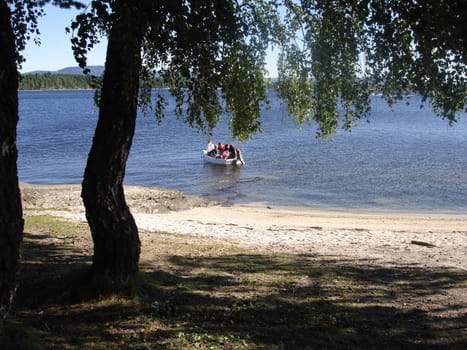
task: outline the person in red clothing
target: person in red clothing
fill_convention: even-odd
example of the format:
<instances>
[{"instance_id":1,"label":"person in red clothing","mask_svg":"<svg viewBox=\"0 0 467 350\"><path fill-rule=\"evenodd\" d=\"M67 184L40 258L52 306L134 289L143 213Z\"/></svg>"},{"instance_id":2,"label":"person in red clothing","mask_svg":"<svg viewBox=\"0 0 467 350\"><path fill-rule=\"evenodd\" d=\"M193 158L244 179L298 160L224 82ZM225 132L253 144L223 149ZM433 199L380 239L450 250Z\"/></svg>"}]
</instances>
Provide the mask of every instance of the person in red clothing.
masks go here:
<instances>
[{"instance_id":1,"label":"person in red clothing","mask_svg":"<svg viewBox=\"0 0 467 350\"><path fill-rule=\"evenodd\" d=\"M230 154L230 150L229 145L226 144L224 147L222 152L221 153L221 158L224 159L228 159Z\"/></svg>"},{"instance_id":2,"label":"person in red clothing","mask_svg":"<svg viewBox=\"0 0 467 350\"><path fill-rule=\"evenodd\" d=\"M223 143L219 142L218 141L217 150L217 157L221 158L223 153L225 149L225 147Z\"/></svg>"}]
</instances>

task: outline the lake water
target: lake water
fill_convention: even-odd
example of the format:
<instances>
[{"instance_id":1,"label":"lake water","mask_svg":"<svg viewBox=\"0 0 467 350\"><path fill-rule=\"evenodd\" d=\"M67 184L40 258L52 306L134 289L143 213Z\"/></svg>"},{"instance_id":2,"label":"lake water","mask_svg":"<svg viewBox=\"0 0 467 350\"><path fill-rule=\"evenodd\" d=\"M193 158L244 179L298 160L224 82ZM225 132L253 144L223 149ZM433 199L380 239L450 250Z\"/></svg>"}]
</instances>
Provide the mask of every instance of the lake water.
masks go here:
<instances>
[{"instance_id":1,"label":"lake water","mask_svg":"<svg viewBox=\"0 0 467 350\"><path fill-rule=\"evenodd\" d=\"M313 126L304 126L301 131L287 115L284 107L271 93L271 108L264 111L262 120L264 131L243 144L237 142L247 163L244 167L226 167L204 164L200 156L208 137L190 128L169 113L161 125L157 125L153 117L140 115L127 168L125 184L165 187L222 201L226 204L240 203L313 208L383 211L398 211L467 214L467 121L465 113L453 127L433 114L429 108L419 109L420 100L418 96L411 97L409 107L403 101L390 109L380 98L374 97L370 123L363 121L349 133L342 130L330 140L317 140ZM38 184L81 183L87 156L91 143L98 113L94 105L92 91L21 91L19 95L20 121L18 125L18 165L20 181ZM213 141L232 142L225 117L214 132Z\"/></svg>"}]
</instances>

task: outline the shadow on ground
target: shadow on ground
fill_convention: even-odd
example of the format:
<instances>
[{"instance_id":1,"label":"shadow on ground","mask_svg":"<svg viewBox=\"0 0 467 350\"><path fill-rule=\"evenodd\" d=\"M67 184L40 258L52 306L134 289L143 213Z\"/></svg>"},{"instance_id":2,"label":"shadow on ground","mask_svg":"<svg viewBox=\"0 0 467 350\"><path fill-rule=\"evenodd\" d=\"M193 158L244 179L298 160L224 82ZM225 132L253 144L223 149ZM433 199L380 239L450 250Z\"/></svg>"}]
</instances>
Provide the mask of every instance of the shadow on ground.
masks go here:
<instances>
[{"instance_id":1,"label":"shadow on ground","mask_svg":"<svg viewBox=\"0 0 467 350\"><path fill-rule=\"evenodd\" d=\"M158 262L143 264L141 274L129 287L105 294L96 291L87 274L90 263L90 254L44 236L26 234L21 282L10 329L22 336L18 328L34 330L34 348L58 349L332 349L463 349L467 347L466 274L463 270L443 269L431 270L418 267L383 267L363 261L345 260L322 256L233 253L229 255L180 255L175 252L161 257ZM9 339L11 345L19 341Z\"/></svg>"}]
</instances>

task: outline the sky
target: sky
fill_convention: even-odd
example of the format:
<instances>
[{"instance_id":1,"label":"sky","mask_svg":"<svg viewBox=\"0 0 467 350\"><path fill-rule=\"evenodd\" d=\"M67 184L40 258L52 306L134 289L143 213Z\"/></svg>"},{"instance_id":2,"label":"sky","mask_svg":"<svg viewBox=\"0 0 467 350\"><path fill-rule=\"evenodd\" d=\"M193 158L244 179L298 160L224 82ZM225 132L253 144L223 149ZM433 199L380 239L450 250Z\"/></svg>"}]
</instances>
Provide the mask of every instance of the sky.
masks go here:
<instances>
[{"instance_id":1,"label":"sky","mask_svg":"<svg viewBox=\"0 0 467 350\"><path fill-rule=\"evenodd\" d=\"M71 48L71 34L66 34L65 27L69 26L74 18L79 12L78 10L68 9L61 9L55 6L47 5L44 9L46 14L38 20L39 29L41 33L39 37L41 42L39 46L35 44L32 39L27 43L26 48L23 54L26 60L22 65L21 73L26 73L39 70L51 71L55 71L66 67L77 66ZM104 65L106 48L105 38L100 44L93 48L88 55L88 65ZM270 77L276 77L277 73L276 66L277 54L271 50L268 55L266 68L269 72Z\"/></svg>"},{"instance_id":2,"label":"sky","mask_svg":"<svg viewBox=\"0 0 467 350\"><path fill-rule=\"evenodd\" d=\"M22 53L26 60L22 65L21 73L25 73L38 70L53 71L72 66L77 66L71 48L71 34L66 34L65 27L70 26L73 19L80 11L69 9L61 9L55 6L47 5L44 9L46 13L45 16L41 17L38 22L38 26L41 33L39 37L42 44L36 45L32 39L27 43L25 51ZM106 47L104 42L95 47L90 53L88 59L88 65L104 65Z\"/></svg>"}]
</instances>

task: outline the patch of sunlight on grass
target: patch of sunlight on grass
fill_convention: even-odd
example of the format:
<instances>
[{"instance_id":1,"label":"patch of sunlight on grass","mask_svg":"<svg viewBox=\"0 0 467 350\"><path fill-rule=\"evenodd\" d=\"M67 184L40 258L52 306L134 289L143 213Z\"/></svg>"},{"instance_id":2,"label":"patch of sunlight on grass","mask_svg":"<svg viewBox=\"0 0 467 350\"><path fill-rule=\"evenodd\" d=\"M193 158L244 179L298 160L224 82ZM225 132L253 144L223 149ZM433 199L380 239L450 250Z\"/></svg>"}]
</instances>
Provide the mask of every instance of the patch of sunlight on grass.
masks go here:
<instances>
[{"instance_id":1,"label":"patch of sunlight on grass","mask_svg":"<svg viewBox=\"0 0 467 350\"><path fill-rule=\"evenodd\" d=\"M89 228L86 223L76 222L67 221L62 219L56 218L50 215L36 215L32 216L25 216L25 232L32 231L49 231L63 235L67 236L72 235L89 233Z\"/></svg>"}]
</instances>

